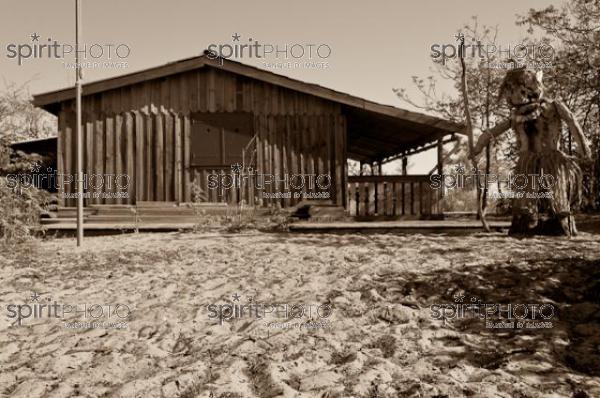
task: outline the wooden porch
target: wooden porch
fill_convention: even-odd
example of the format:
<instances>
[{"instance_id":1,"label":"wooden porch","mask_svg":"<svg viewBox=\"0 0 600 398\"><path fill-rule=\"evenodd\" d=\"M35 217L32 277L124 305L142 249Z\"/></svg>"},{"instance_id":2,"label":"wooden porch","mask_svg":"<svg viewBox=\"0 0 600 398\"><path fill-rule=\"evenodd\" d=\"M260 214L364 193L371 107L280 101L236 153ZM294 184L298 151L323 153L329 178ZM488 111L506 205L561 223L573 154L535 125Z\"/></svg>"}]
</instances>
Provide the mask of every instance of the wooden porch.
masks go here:
<instances>
[{"instance_id":1,"label":"wooden porch","mask_svg":"<svg viewBox=\"0 0 600 398\"><path fill-rule=\"evenodd\" d=\"M430 220L441 218L440 192L431 190L427 175L409 176L406 172L407 156L438 147L438 174L441 170L443 146L463 131L464 126L440 118L382 104L276 74L229 60L217 59L206 53L200 56L129 74L86 84L82 101L83 116L82 125L83 172L88 180L84 205L89 208L84 222L89 230L92 226L107 227L179 226L198 222L198 201L212 211L235 211L238 204L257 209L296 209L309 203L308 218L319 221L329 218L356 220ZM58 116L58 130L56 145L57 173L68 177L58 185L58 201L62 207L57 217L43 221L54 229L61 225L68 229L74 220L76 161L75 90L70 88L34 96L34 104ZM348 177L349 160L371 165L372 176ZM402 176L382 175L382 165L395 160L403 161Z\"/></svg>"},{"instance_id":2,"label":"wooden porch","mask_svg":"<svg viewBox=\"0 0 600 398\"><path fill-rule=\"evenodd\" d=\"M365 221L372 220L419 219L443 219L441 202L442 194L441 190L431 188L430 177L426 175L362 175L362 176L348 176L348 196L347 214L357 220Z\"/></svg>"}]
</instances>

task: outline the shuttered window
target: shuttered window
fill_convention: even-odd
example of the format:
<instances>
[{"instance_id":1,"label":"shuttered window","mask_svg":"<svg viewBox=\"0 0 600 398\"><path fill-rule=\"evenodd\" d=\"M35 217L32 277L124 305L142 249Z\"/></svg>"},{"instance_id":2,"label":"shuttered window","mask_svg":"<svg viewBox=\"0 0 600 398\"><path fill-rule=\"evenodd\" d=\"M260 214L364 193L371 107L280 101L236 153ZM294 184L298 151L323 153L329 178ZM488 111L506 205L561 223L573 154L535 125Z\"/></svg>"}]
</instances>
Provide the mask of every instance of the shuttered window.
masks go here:
<instances>
[{"instance_id":1,"label":"shuttered window","mask_svg":"<svg viewBox=\"0 0 600 398\"><path fill-rule=\"evenodd\" d=\"M191 164L194 166L206 167L213 166L230 166L236 163L242 163L242 157L243 151L249 142L251 138L247 132L241 132L220 127L213 126L200 121L195 121L192 128L191 147Z\"/></svg>"},{"instance_id":2,"label":"shuttered window","mask_svg":"<svg viewBox=\"0 0 600 398\"><path fill-rule=\"evenodd\" d=\"M215 166L222 165L222 147L221 143L222 137L222 129L199 122L193 123L192 136L192 143L191 147L192 151L191 156L191 164L197 166Z\"/></svg>"}]
</instances>

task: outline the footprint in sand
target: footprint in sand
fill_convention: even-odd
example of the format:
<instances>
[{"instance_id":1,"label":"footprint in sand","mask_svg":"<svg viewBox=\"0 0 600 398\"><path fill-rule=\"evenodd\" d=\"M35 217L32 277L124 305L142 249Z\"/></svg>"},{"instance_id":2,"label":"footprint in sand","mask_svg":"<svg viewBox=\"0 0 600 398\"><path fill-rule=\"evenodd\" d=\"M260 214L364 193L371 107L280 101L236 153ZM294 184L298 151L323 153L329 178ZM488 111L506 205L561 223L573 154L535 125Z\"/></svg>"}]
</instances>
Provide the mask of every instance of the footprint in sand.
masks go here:
<instances>
[{"instance_id":1,"label":"footprint in sand","mask_svg":"<svg viewBox=\"0 0 600 398\"><path fill-rule=\"evenodd\" d=\"M141 339L150 339L156 334L158 330L155 326L149 325L150 326L145 326L140 329L138 333L138 338Z\"/></svg>"}]
</instances>

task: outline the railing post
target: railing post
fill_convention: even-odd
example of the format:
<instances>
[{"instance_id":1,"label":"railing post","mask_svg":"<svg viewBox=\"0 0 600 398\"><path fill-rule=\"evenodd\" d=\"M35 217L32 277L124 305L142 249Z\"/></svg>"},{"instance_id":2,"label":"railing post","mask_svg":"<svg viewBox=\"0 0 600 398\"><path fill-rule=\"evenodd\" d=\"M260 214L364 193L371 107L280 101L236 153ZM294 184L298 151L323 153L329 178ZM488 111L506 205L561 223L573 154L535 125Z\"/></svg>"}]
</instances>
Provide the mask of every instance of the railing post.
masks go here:
<instances>
[{"instance_id":1,"label":"railing post","mask_svg":"<svg viewBox=\"0 0 600 398\"><path fill-rule=\"evenodd\" d=\"M410 191L411 197L410 201L411 211L411 215L413 215L415 214L414 203L414 193L415 189L414 188L414 182L410 182Z\"/></svg>"},{"instance_id":2,"label":"railing post","mask_svg":"<svg viewBox=\"0 0 600 398\"><path fill-rule=\"evenodd\" d=\"M388 208L387 197L388 191L387 182L384 181L383 184L383 212L382 212L384 216L387 215L387 206Z\"/></svg>"},{"instance_id":3,"label":"railing post","mask_svg":"<svg viewBox=\"0 0 600 398\"><path fill-rule=\"evenodd\" d=\"M396 216L397 211L397 183L393 182L392 183L392 216Z\"/></svg>"},{"instance_id":4,"label":"railing post","mask_svg":"<svg viewBox=\"0 0 600 398\"><path fill-rule=\"evenodd\" d=\"M355 201L356 211L355 215L358 216L360 213L359 208L360 210L360 185L361 184L357 183L355 185Z\"/></svg>"},{"instance_id":5,"label":"railing post","mask_svg":"<svg viewBox=\"0 0 600 398\"><path fill-rule=\"evenodd\" d=\"M401 182L402 203L402 211L401 213L404 217L405 213L405 197L406 199L405 190L405 182Z\"/></svg>"},{"instance_id":6,"label":"railing post","mask_svg":"<svg viewBox=\"0 0 600 398\"><path fill-rule=\"evenodd\" d=\"M443 158L444 160L443 151L443 141L441 138L437 143L437 171L440 176L443 175ZM443 187L444 186L440 187L441 196L443 197L444 192L443 191Z\"/></svg>"}]
</instances>

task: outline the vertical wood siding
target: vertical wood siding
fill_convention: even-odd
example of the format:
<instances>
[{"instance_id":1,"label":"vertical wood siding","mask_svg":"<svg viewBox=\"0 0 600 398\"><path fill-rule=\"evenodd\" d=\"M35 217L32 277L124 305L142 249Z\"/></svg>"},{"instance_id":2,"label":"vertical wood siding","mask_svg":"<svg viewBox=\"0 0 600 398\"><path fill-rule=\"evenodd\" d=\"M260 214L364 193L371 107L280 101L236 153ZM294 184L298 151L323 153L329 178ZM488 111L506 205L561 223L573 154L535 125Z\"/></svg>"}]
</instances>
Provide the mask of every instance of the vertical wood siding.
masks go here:
<instances>
[{"instance_id":1,"label":"vertical wood siding","mask_svg":"<svg viewBox=\"0 0 600 398\"><path fill-rule=\"evenodd\" d=\"M217 201L237 201L243 199L250 204L291 206L297 203L297 199L265 200L260 202L259 194L248 185L230 192L217 192L206 188L208 173L226 170L203 170L191 167L190 160L192 114L199 112L249 112L254 114L254 131L258 134L256 167L258 172L271 174L294 173L330 173L332 180L330 191L331 200L340 205L346 204L346 128L340 104L213 68L204 68L87 96L84 91L83 106L84 172L88 175L127 175L130 183L120 191L114 184L114 176L111 187L95 188L88 186L87 191L99 193L127 193L127 198L92 198L84 200L86 204L134 204L138 201L172 201L189 202L194 200ZM76 134L74 123L74 100L61 103L57 157L58 172L69 175L75 175ZM75 182L64 186L64 193L74 193ZM62 204L75 207L76 199L65 199ZM268 189L275 192L283 188L272 185ZM121 177L119 181L122 185L127 177Z\"/></svg>"}]
</instances>

